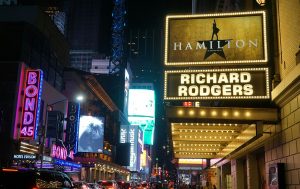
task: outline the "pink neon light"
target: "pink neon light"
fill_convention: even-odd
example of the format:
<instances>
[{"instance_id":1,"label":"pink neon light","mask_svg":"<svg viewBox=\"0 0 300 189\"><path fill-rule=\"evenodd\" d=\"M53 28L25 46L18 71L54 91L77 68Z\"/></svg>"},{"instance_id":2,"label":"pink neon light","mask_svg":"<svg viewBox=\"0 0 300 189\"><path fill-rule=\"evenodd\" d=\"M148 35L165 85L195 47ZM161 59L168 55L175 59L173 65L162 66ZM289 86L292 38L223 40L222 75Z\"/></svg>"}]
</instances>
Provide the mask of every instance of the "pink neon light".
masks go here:
<instances>
[{"instance_id":1,"label":"pink neon light","mask_svg":"<svg viewBox=\"0 0 300 189\"><path fill-rule=\"evenodd\" d=\"M23 123L24 125L28 125L32 124L34 119L33 118L33 113L31 112L24 112L23 119Z\"/></svg>"},{"instance_id":2,"label":"pink neon light","mask_svg":"<svg viewBox=\"0 0 300 189\"><path fill-rule=\"evenodd\" d=\"M28 84L33 85L36 83L37 83L37 74L34 72L29 72L28 75Z\"/></svg>"},{"instance_id":3,"label":"pink neon light","mask_svg":"<svg viewBox=\"0 0 300 189\"><path fill-rule=\"evenodd\" d=\"M64 160L66 160L68 156L67 151L68 150L64 147L53 144L51 148L51 152L50 156L56 158ZM74 152L72 149L69 154L69 159L70 157L73 161L74 159Z\"/></svg>"},{"instance_id":4,"label":"pink neon light","mask_svg":"<svg viewBox=\"0 0 300 189\"><path fill-rule=\"evenodd\" d=\"M34 111L35 99L34 98L30 99L31 98L26 98L25 101L25 109L27 112L30 108L30 111Z\"/></svg>"},{"instance_id":5,"label":"pink neon light","mask_svg":"<svg viewBox=\"0 0 300 189\"><path fill-rule=\"evenodd\" d=\"M36 97L36 96L38 92L38 91L37 87L33 85L30 85L26 87L25 92L26 96L31 98Z\"/></svg>"},{"instance_id":6,"label":"pink neon light","mask_svg":"<svg viewBox=\"0 0 300 189\"><path fill-rule=\"evenodd\" d=\"M38 104L37 101L39 97L39 90L40 84L39 86L40 81L39 79L40 75L40 71L38 70L27 70L26 78L25 83L25 96L23 101L22 120L20 130L20 138L33 138L35 133L35 125L37 113L37 108Z\"/></svg>"}]
</instances>

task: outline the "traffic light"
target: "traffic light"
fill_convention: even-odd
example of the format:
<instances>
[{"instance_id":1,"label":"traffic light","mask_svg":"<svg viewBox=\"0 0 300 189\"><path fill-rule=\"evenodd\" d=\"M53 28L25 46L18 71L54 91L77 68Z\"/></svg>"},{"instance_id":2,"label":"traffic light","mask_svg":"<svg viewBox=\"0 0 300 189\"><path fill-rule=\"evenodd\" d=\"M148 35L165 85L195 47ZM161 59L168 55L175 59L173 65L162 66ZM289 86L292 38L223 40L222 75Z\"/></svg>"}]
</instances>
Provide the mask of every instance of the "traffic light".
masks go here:
<instances>
[{"instance_id":1,"label":"traffic light","mask_svg":"<svg viewBox=\"0 0 300 189\"><path fill-rule=\"evenodd\" d=\"M58 111L50 111L48 112L47 121L47 131L46 136L52 138L61 139L62 141L63 137L63 130L64 118L64 114L62 112Z\"/></svg>"}]
</instances>

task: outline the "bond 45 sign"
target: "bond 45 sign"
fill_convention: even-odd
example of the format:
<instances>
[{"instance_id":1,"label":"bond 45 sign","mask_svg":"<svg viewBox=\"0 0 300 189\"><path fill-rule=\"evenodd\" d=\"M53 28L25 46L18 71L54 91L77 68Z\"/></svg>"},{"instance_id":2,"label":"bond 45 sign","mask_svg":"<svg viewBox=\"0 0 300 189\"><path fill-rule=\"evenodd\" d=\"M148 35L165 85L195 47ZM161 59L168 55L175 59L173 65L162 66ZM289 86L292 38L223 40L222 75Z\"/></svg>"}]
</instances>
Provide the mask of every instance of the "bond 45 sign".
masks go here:
<instances>
[{"instance_id":1,"label":"bond 45 sign","mask_svg":"<svg viewBox=\"0 0 300 189\"><path fill-rule=\"evenodd\" d=\"M229 69L195 70L187 70L165 71L164 96L164 100L196 100L201 99L205 100L218 99L266 99L270 98L269 87L269 73L268 68L245 68L241 69Z\"/></svg>"},{"instance_id":2,"label":"bond 45 sign","mask_svg":"<svg viewBox=\"0 0 300 189\"><path fill-rule=\"evenodd\" d=\"M41 100L42 78L43 74L41 70L27 70L26 74L26 78L24 88L24 93L23 106L21 123L20 128L20 138L34 138L37 136L36 129L38 125L39 121L40 102Z\"/></svg>"}]
</instances>

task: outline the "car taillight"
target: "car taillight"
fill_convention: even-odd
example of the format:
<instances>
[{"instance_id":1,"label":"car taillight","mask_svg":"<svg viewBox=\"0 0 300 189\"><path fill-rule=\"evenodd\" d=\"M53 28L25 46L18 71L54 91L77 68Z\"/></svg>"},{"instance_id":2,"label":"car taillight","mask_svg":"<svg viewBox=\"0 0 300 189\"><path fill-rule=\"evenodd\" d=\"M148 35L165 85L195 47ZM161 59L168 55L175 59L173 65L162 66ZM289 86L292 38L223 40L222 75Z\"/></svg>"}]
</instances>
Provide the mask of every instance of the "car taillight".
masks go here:
<instances>
[{"instance_id":1,"label":"car taillight","mask_svg":"<svg viewBox=\"0 0 300 189\"><path fill-rule=\"evenodd\" d=\"M34 187L31 189L39 189L39 187Z\"/></svg>"}]
</instances>

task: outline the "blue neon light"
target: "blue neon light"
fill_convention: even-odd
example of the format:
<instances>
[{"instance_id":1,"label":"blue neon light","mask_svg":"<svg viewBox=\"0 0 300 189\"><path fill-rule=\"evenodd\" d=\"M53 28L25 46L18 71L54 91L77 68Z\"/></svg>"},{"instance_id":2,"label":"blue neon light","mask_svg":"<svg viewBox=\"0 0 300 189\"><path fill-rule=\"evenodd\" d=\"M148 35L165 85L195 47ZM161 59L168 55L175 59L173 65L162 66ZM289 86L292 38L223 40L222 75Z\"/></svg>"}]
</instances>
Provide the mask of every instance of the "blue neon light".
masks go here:
<instances>
[{"instance_id":1,"label":"blue neon light","mask_svg":"<svg viewBox=\"0 0 300 189\"><path fill-rule=\"evenodd\" d=\"M64 166L68 166L74 168L81 168L82 166L83 165L79 164L63 160L58 159L54 159L54 164Z\"/></svg>"},{"instance_id":2,"label":"blue neon light","mask_svg":"<svg viewBox=\"0 0 300 189\"><path fill-rule=\"evenodd\" d=\"M75 139L76 142L75 143L74 154L76 154L78 150L78 142L79 130L80 116L80 103L78 103L77 120L76 118L77 121L76 126L76 141Z\"/></svg>"},{"instance_id":3,"label":"blue neon light","mask_svg":"<svg viewBox=\"0 0 300 189\"><path fill-rule=\"evenodd\" d=\"M40 76L39 90L38 97L38 103L37 108L36 121L35 132L34 139L37 139L38 135L39 125L40 109L41 99L42 95L43 79L43 71L40 69L39 68Z\"/></svg>"}]
</instances>

